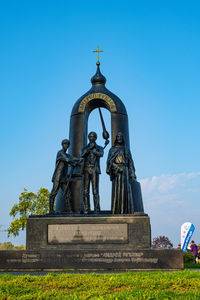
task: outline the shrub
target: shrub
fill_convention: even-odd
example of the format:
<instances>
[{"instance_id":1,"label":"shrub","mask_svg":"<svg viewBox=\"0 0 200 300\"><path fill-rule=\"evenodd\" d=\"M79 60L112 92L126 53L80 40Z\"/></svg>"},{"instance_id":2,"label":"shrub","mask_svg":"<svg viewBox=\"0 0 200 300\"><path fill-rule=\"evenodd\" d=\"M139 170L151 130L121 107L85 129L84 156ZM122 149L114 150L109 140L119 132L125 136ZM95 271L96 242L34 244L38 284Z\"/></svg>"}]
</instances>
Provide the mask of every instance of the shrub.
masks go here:
<instances>
[{"instance_id":1,"label":"shrub","mask_svg":"<svg viewBox=\"0 0 200 300\"><path fill-rule=\"evenodd\" d=\"M194 261L194 257L193 253L189 251L190 252L183 252L184 263L192 263Z\"/></svg>"}]
</instances>

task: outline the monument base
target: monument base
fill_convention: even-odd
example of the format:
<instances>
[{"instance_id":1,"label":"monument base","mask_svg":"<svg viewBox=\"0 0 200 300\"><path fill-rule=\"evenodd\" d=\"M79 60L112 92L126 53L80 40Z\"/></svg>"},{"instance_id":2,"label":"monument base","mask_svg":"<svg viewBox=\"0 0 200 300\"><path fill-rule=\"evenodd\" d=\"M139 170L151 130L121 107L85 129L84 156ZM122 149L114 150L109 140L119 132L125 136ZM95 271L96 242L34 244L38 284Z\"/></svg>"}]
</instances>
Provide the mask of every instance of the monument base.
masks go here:
<instances>
[{"instance_id":1,"label":"monument base","mask_svg":"<svg viewBox=\"0 0 200 300\"><path fill-rule=\"evenodd\" d=\"M34 271L39 270L43 271L76 270L125 270L123 271L130 270L176 270L184 268L182 252L178 249L154 250L150 249L134 250L122 250L112 249L108 250L98 249L96 250L53 250L17 251L13 250L7 251L0 251L0 270L13 271L18 270Z\"/></svg>"},{"instance_id":2,"label":"monument base","mask_svg":"<svg viewBox=\"0 0 200 300\"><path fill-rule=\"evenodd\" d=\"M141 216L127 215L122 215L102 214L97 216L92 214L90 215L82 215L64 216L60 215L41 217L36 216L28 218L27 223L27 237L26 241L27 250L39 250L37 249L54 250L79 250L116 249L120 250L147 249L151 248L151 235L150 218L146 215Z\"/></svg>"},{"instance_id":3,"label":"monument base","mask_svg":"<svg viewBox=\"0 0 200 300\"><path fill-rule=\"evenodd\" d=\"M93 215L86 216L82 215L64 216L60 215L48 216L34 216L29 218L27 222L27 251L0 251L0 270L6 270L77 270L145 270L160 269L175 270L183 268L183 256L181 251L176 249L157 250L151 249L151 235L150 220L147 215L120 215L102 214L97 216Z\"/></svg>"}]
</instances>

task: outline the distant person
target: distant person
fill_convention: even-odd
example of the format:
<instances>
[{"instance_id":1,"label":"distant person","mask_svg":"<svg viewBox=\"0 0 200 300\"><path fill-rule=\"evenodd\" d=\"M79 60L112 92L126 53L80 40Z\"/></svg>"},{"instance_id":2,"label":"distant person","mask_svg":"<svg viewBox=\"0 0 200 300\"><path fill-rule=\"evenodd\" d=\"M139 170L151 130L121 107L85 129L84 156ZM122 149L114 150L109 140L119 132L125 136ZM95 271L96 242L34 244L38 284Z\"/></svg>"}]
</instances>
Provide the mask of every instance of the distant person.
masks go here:
<instances>
[{"instance_id":1,"label":"distant person","mask_svg":"<svg viewBox=\"0 0 200 300\"><path fill-rule=\"evenodd\" d=\"M197 245L193 242L195 241L191 241L191 252L193 253L194 257L194 263L196 263L198 256L198 249Z\"/></svg>"},{"instance_id":2,"label":"distant person","mask_svg":"<svg viewBox=\"0 0 200 300\"><path fill-rule=\"evenodd\" d=\"M198 263L200 263L200 245L199 243L197 247L198 249Z\"/></svg>"},{"instance_id":3,"label":"distant person","mask_svg":"<svg viewBox=\"0 0 200 300\"><path fill-rule=\"evenodd\" d=\"M178 244L177 250L178 249L182 250L181 249L181 244Z\"/></svg>"}]
</instances>

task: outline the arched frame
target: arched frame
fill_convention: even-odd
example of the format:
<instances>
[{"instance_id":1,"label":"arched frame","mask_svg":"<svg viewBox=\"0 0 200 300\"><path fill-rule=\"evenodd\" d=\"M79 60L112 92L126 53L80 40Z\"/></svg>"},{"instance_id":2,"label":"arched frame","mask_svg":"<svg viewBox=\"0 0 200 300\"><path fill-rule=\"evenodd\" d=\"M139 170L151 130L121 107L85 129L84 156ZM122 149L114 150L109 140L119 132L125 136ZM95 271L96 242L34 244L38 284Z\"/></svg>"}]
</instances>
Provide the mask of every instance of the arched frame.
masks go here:
<instances>
[{"instance_id":1,"label":"arched frame","mask_svg":"<svg viewBox=\"0 0 200 300\"><path fill-rule=\"evenodd\" d=\"M88 140L87 136L88 134L88 119L91 112L95 109L99 107L103 107L110 111L111 117L111 131L110 135L111 139L111 143L110 146L114 144L117 132L123 132L125 141L127 147L129 148L129 139L128 116L125 108L123 104L120 99L115 96L114 98L108 96L107 94L98 92L93 92L88 95L81 100L76 103L75 104L72 110L70 121L70 129L69 134L70 144L69 153L73 156L80 157L80 152L82 148L87 144ZM82 179L80 171L80 168L75 168L74 173L70 187L72 198L73 203L72 203L74 212L80 213L82 206ZM132 185L132 190L134 202L135 211L144 212L141 191L140 184L135 181ZM65 200L62 195L61 190L56 199L56 211L64 211L66 207L65 204Z\"/></svg>"},{"instance_id":2,"label":"arched frame","mask_svg":"<svg viewBox=\"0 0 200 300\"><path fill-rule=\"evenodd\" d=\"M117 99L113 99L107 95L103 93L91 93L85 97L81 100L76 111L71 114L70 126L70 130L69 135L70 143L69 153L75 157L79 157L81 149L88 143L88 119L91 112L95 109L99 107L105 108L109 110L111 115L111 134L110 132L111 144L109 145L113 145L117 132L123 132L124 136L127 147L129 147L129 138L128 121L128 117L126 113L124 113L124 107L122 103L121 105L121 100ZM81 197L82 199L81 190L81 174L78 172L81 171L77 169L75 174L74 181L71 185L71 189L73 201L74 210L79 213L81 206Z\"/></svg>"},{"instance_id":3,"label":"arched frame","mask_svg":"<svg viewBox=\"0 0 200 300\"><path fill-rule=\"evenodd\" d=\"M81 102L79 106L78 112L80 113L84 113L85 109L86 109L86 105L91 101L95 99L99 99L104 100L107 104L109 108L110 112L115 113L113 112L117 112L116 106L114 101L107 95L103 93L92 93L85 97Z\"/></svg>"}]
</instances>

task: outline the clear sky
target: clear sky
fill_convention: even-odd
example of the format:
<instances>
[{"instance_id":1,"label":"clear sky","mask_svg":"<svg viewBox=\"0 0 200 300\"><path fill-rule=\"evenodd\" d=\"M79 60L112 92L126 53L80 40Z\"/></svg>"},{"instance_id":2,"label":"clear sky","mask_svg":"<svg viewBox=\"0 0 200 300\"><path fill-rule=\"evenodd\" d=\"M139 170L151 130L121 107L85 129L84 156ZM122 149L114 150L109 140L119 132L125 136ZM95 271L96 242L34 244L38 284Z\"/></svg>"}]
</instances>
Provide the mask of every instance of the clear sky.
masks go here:
<instances>
[{"instance_id":1,"label":"clear sky","mask_svg":"<svg viewBox=\"0 0 200 300\"><path fill-rule=\"evenodd\" d=\"M60 149L60 140L68 137L70 115L74 102L91 87L90 79L96 71L96 56L92 51L99 45L104 51L100 56L101 70L107 79L107 88L120 97L128 110L131 147L138 179L141 183L145 210L150 215L152 227L152 237L166 234L176 247L180 240L180 229L182 222L192 221L196 228L194 239L200 244L200 140L199 136L200 122L200 17L200 1L194 1L67 1L0 1L0 57L1 145L0 149L1 175L0 225L8 226L10 221L9 212L25 186L29 191L37 192L40 187L52 188L51 178L54 168L56 152ZM105 171L105 164L108 148L101 163L103 173L101 177L101 207L107 210L110 206L110 183ZM98 143L103 144L101 136L101 126L98 114L94 110L89 120L89 128L98 132ZM17 239L9 239L16 244L25 243L25 236L23 232ZM107 126L110 131L109 112L102 109ZM0 232L0 242L5 241L5 232Z\"/></svg>"}]
</instances>

